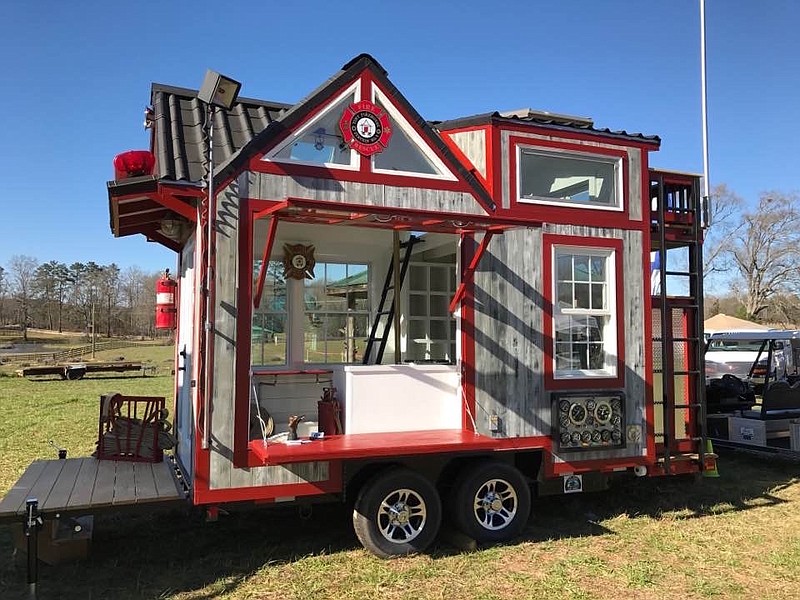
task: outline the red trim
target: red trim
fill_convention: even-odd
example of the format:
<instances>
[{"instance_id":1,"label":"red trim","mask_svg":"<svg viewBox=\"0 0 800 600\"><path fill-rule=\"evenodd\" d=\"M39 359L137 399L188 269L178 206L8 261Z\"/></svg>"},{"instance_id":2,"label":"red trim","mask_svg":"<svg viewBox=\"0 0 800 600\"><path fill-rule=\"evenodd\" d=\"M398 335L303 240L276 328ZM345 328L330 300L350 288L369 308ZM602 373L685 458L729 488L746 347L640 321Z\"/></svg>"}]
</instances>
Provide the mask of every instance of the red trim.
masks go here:
<instances>
[{"instance_id":1,"label":"red trim","mask_svg":"<svg viewBox=\"0 0 800 600\"><path fill-rule=\"evenodd\" d=\"M460 429L444 430L351 434L332 436L323 440L301 440L301 445L290 445L279 443L264 445L263 441L255 441L250 444L251 454L258 465L277 465L329 460L352 460L369 458L395 457L485 451L490 452L506 450L540 449L549 444L549 438L544 436L524 438L493 438Z\"/></svg>"},{"instance_id":2,"label":"red trim","mask_svg":"<svg viewBox=\"0 0 800 600\"><path fill-rule=\"evenodd\" d=\"M612 137L605 137L602 135L594 135L566 129L554 129L522 122L515 122L513 125L509 124L501 124L496 127L500 130L521 133L532 133L549 137L566 139L571 141L601 143L609 145L614 145L624 148L632 147L639 148L648 151L660 149L660 142L652 141L629 139L620 139Z\"/></svg>"},{"instance_id":3,"label":"red trim","mask_svg":"<svg viewBox=\"0 0 800 600\"><path fill-rule=\"evenodd\" d=\"M625 468L631 468L640 465L645 465L649 466L651 463L647 457L621 457L623 458L609 459L575 460L570 462L557 462L553 461L546 465L545 474L547 477L558 476L575 473L598 472L611 472Z\"/></svg>"},{"instance_id":4,"label":"red trim","mask_svg":"<svg viewBox=\"0 0 800 600\"><path fill-rule=\"evenodd\" d=\"M579 145L555 140L532 139L511 135L509 139L507 165L509 176L509 188L510 210L517 216L542 220L552 223L572 224L590 222L593 226L631 228L640 229L649 224L646 220L637 221L630 219L629 212L630 193L629 188L629 162L627 150L622 149L618 150L594 146ZM590 154L610 156L621 159L622 165L622 210L618 210L573 206L559 203L547 204L536 202L519 202L517 190L517 155L520 146L536 148L564 150Z\"/></svg>"},{"instance_id":5,"label":"red trim","mask_svg":"<svg viewBox=\"0 0 800 600\"><path fill-rule=\"evenodd\" d=\"M445 143L454 156L449 156L441 151L437 144L432 143L430 133L419 126L415 117L407 112L402 101L399 101L382 86L369 68L365 68L358 76L348 81L325 98L298 123L249 160L248 169L252 171L297 177L307 177L378 184L462 192L469 193L487 213L492 212L492 208L486 205L480 193L473 185L481 186L481 177L477 176L475 184L468 182L459 172L459 167L468 169L469 161L462 164L459 156ZM357 101L372 101L372 86L377 87L385 97L389 99L404 120L420 137L433 154L437 156L456 179L455 181L441 179L372 172L372 158L359 154L359 169L355 170L264 160L264 156L274 149L278 147L308 123L330 108L334 99L345 91L357 79L361 79L360 96Z\"/></svg>"},{"instance_id":6,"label":"red trim","mask_svg":"<svg viewBox=\"0 0 800 600\"><path fill-rule=\"evenodd\" d=\"M465 293L467 285L472 284L475 271L493 236L493 231L487 231L484 236L476 252L466 270L464 270L458 287L448 307L449 313L453 313L457 308Z\"/></svg>"},{"instance_id":7,"label":"red trim","mask_svg":"<svg viewBox=\"0 0 800 600\"><path fill-rule=\"evenodd\" d=\"M253 306L252 289L252 275L254 234L253 211L247 198L240 198L239 220L238 279L239 284L237 301L238 305L236 335L236 359L234 376L235 382L233 404L234 417L233 462L236 467L245 467L248 462L248 452L250 393L249 369L251 361L251 330ZM277 219L273 217L273 223L277 224Z\"/></svg>"},{"instance_id":8,"label":"red trim","mask_svg":"<svg viewBox=\"0 0 800 600\"><path fill-rule=\"evenodd\" d=\"M599 388L623 388L625 371L624 318L624 292L623 279L625 275L623 268L623 241L615 238L584 237L543 234L543 295L544 299L543 322L544 346L544 368L545 390L601 389ZM602 248L614 250L616 279L615 283L616 299L617 354L616 376L600 378L591 377L564 379L556 379L554 375L553 298L553 246L572 246L588 249Z\"/></svg>"},{"instance_id":9,"label":"red trim","mask_svg":"<svg viewBox=\"0 0 800 600\"><path fill-rule=\"evenodd\" d=\"M280 498L287 498L339 493L343 490L342 481L342 464L338 461L329 461L329 479L324 481L303 483L270 485L263 485L247 487L196 490L193 497L193 501L195 505L230 502L251 501L268 501Z\"/></svg>"},{"instance_id":10,"label":"red trim","mask_svg":"<svg viewBox=\"0 0 800 600\"><path fill-rule=\"evenodd\" d=\"M268 269L268 265L275 238L278 222L278 217L272 217L269 226L266 238L263 252L261 265L259 271L253 303L253 308L259 308L263 291L263 287ZM254 216L257 220L258 215Z\"/></svg>"}]
</instances>

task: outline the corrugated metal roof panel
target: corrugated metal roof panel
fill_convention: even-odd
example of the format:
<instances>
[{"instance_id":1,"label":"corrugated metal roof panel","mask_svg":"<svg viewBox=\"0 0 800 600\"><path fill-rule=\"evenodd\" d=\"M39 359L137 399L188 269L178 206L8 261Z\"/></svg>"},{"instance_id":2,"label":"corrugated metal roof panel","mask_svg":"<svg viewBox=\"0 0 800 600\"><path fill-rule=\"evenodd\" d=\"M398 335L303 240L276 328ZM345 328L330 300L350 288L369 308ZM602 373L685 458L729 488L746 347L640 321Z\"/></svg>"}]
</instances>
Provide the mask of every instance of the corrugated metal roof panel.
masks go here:
<instances>
[{"instance_id":1,"label":"corrugated metal roof panel","mask_svg":"<svg viewBox=\"0 0 800 600\"><path fill-rule=\"evenodd\" d=\"M204 131L205 113L195 90L153 83L151 95L155 133L154 148L157 160L158 178L196 182L203 180L206 175L207 142ZM218 108L215 113L214 130L214 166L221 165L248 143L272 122L278 119L291 105L244 98L240 98L229 112Z\"/></svg>"}]
</instances>

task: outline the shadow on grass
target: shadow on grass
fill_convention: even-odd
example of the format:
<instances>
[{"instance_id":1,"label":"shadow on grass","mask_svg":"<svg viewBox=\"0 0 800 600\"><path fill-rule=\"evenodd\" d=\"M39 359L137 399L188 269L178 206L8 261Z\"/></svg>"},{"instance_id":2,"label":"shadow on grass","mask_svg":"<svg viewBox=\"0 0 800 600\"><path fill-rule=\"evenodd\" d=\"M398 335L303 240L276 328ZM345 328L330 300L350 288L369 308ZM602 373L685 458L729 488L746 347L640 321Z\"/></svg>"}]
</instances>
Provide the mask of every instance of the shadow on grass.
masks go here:
<instances>
[{"instance_id":1,"label":"shadow on grass","mask_svg":"<svg viewBox=\"0 0 800 600\"><path fill-rule=\"evenodd\" d=\"M309 519L301 519L294 509L242 510L223 515L217 523L207 523L182 513L159 513L130 516L97 516L91 557L77 564L41 567L40 574L40 597L72 599L99 598L165 598L183 591L196 600L217 597L231 591L263 567L275 567L302 559L352 550L360 547L350 525L350 513L342 504L317 506ZM699 518L783 503L774 493L800 480L800 464L771 461L745 455L727 454L720 459L720 479L652 478L619 481L606 492L541 498L534 501L534 514L522 537L513 543L610 534L603 521L622 515L677 519ZM0 598L24 597L26 570L25 555L13 556L8 528L0 528ZM441 543L431 552L435 558L460 552Z\"/></svg>"}]
</instances>

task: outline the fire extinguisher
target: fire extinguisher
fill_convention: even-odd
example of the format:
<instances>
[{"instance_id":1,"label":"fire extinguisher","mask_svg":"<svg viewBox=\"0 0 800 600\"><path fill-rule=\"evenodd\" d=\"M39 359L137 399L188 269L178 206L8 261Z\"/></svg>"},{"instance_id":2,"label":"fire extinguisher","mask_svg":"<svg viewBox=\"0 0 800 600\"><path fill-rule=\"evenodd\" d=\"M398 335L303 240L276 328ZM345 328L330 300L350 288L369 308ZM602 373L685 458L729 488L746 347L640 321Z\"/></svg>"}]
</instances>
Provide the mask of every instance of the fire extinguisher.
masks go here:
<instances>
[{"instance_id":1,"label":"fire extinguisher","mask_svg":"<svg viewBox=\"0 0 800 600\"><path fill-rule=\"evenodd\" d=\"M169 269L166 269L163 276L156 283L156 308L155 325L156 329L175 329L177 325L177 313L176 300L177 282L170 277Z\"/></svg>"}]
</instances>

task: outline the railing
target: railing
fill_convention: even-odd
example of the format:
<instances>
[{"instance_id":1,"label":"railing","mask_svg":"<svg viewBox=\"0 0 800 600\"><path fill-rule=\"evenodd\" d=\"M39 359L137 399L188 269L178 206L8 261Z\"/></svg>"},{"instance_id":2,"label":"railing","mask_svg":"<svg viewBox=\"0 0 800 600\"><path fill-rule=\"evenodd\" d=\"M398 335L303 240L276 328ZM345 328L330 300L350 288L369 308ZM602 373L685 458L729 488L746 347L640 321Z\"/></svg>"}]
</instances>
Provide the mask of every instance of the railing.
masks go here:
<instances>
[{"instance_id":1,"label":"railing","mask_svg":"<svg viewBox=\"0 0 800 600\"><path fill-rule=\"evenodd\" d=\"M92 353L92 345L89 344L81 346L75 347L60 351L52 352L17 353L0 354L0 362L57 363L73 360L80 359ZM160 346L167 345L162 341L137 342L130 340L107 340L109 341L97 342L94 345L95 352L131 347L143 347Z\"/></svg>"}]
</instances>

